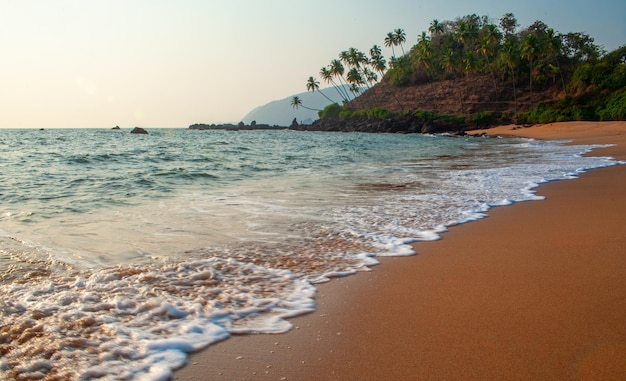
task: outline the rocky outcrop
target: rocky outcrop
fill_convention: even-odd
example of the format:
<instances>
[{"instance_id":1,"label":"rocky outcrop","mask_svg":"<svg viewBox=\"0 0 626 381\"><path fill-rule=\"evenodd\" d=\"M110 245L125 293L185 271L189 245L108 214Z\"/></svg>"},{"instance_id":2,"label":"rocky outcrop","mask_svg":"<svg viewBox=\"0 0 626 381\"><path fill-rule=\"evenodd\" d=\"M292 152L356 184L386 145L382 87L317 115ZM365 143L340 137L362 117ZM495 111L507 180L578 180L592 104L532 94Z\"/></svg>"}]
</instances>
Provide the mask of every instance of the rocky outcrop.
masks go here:
<instances>
[{"instance_id":1,"label":"rocky outcrop","mask_svg":"<svg viewBox=\"0 0 626 381\"><path fill-rule=\"evenodd\" d=\"M285 127L276 126L272 126L265 124L257 124L256 121L252 121L250 125L245 125L242 121L238 125L230 124L193 124L189 126L189 129L194 130L219 130L235 131L266 130L276 130L285 129Z\"/></svg>"},{"instance_id":2,"label":"rocky outcrop","mask_svg":"<svg viewBox=\"0 0 626 381\"><path fill-rule=\"evenodd\" d=\"M446 132L455 133L461 133L468 128L466 124L454 119L437 119L433 120L412 115L408 115L391 119L381 119L363 116L346 118L334 117L327 117L319 120L310 125L303 125L293 124L289 129L300 131L326 131L349 132L384 133L442 133Z\"/></svg>"},{"instance_id":3,"label":"rocky outcrop","mask_svg":"<svg viewBox=\"0 0 626 381\"><path fill-rule=\"evenodd\" d=\"M148 133L145 129L138 127L136 127L129 133L134 134L148 134Z\"/></svg>"}]
</instances>

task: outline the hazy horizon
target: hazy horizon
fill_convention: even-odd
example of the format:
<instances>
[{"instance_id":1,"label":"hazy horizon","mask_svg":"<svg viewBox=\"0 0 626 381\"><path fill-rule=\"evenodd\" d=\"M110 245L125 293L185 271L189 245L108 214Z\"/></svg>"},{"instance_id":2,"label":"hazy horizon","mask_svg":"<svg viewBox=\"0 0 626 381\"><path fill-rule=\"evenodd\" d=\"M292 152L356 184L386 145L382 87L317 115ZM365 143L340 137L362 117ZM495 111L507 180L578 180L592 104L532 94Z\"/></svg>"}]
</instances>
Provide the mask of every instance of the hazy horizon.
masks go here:
<instances>
[{"instance_id":1,"label":"hazy horizon","mask_svg":"<svg viewBox=\"0 0 626 381\"><path fill-rule=\"evenodd\" d=\"M450 20L469 14L486 15L496 20L509 11L514 13L522 29L539 19L559 32L586 32L609 52L626 43L626 4L621 0L600 0L593 3L577 0L558 5L536 0L526 2L478 0L471 3L455 0L423 3L407 0L393 0L385 2L320 0L303 4L282 0L254 1L236 0L218 4L197 0L183 2L102 0L84 2L72 0L47 1L27 0L18 1L0 0L0 25L3 54L0 75L2 111L0 115L0 128L110 128L118 125L123 128L142 127L185 127L194 123L238 123L252 108L305 91L306 79L311 75L319 78L318 70L351 46L366 51L374 44L384 47L384 36L398 27L404 29L406 36L405 48L413 45L432 20ZM384 48L385 57L391 56L391 49Z\"/></svg>"}]
</instances>

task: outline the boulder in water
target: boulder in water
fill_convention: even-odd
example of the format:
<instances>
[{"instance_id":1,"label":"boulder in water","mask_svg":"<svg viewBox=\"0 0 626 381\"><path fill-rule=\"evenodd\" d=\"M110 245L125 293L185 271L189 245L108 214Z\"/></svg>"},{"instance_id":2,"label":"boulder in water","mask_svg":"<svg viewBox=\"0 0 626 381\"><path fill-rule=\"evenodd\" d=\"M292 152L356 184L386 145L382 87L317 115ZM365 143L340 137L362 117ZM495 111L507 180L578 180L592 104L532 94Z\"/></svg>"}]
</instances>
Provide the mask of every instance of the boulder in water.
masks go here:
<instances>
[{"instance_id":1,"label":"boulder in water","mask_svg":"<svg viewBox=\"0 0 626 381\"><path fill-rule=\"evenodd\" d=\"M134 134L148 134L148 133L145 129L138 127L136 127L129 133Z\"/></svg>"}]
</instances>

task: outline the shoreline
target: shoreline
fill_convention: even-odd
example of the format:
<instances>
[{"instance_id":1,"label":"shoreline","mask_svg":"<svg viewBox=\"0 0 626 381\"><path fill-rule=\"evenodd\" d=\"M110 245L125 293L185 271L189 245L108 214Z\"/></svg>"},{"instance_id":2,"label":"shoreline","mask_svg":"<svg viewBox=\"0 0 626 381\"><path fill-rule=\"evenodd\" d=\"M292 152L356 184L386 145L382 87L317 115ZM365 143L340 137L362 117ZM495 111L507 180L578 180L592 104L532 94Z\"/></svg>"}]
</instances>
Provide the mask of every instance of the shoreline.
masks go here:
<instances>
[{"instance_id":1,"label":"shoreline","mask_svg":"<svg viewBox=\"0 0 626 381\"><path fill-rule=\"evenodd\" d=\"M187 365L174 373L172 380L269 380L496 379L623 379L626 375L626 230L623 219L626 214L626 165L619 165L586 172L573 181L559 181L543 184L535 191L546 200L489 209L485 219L450 227L440 241L414 243L417 256L397 258L379 258L381 264L369 272L336 279L317 286L316 312L291 319L294 329L286 334L237 335L190 356ZM573 140L573 144L618 144L611 147L596 149L590 154L626 160L626 122L570 122L515 129L511 126L471 132L545 139Z\"/></svg>"}]
</instances>

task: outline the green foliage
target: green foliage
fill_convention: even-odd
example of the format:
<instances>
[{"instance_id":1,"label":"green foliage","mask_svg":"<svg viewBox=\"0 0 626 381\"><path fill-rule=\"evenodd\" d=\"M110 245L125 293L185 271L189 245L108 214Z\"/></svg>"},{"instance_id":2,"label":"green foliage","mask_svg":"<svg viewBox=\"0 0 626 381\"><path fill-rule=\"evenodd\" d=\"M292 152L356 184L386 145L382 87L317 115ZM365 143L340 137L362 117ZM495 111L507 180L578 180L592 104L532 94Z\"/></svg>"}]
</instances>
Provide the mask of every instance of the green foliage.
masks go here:
<instances>
[{"instance_id":1,"label":"green foliage","mask_svg":"<svg viewBox=\"0 0 626 381\"><path fill-rule=\"evenodd\" d=\"M322 119L328 117L338 117L340 113L343 109L344 107L340 106L336 102L325 107L322 111L318 112L318 115L320 119Z\"/></svg>"},{"instance_id":2,"label":"green foliage","mask_svg":"<svg viewBox=\"0 0 626 381\"><path fill-rule=\"evenodd\" d=\"M379 119L390 119L399 116L399 114L394 113L380 107L370 109L352 110L346 107L336 104L332 104L327 106L321 111L318 114L321 119L332 117L338 117L343 119L347 119L355 117L363 117Z\"/></svg>"},{"instance_id":3,"label":"green foliage","mask_svg":"<svg viewBox=\"0 0 626 381\"><path fill-rule=\"evenodd\" d=\"M387 110L379 107L371 109L364 109L353 111L348 109L344 107L339 114L339 118L346 119L354 117L364 117L378 119L388 119L396 117L398 115Z\"/></svg>"},{"instance_id":4,"label":"green foliage","mask_svg":"<svg viewBox=\"0 0 626 381\"><path fill-rule=\"evenodd\" d=\"M562 120L569 120L565 115L561 114L563 111L554 108L545 103L540 103L529 113L525 115L524 119L531 123L538 123L542 124L554 122Z\"/></svg>"},{"instance_id":5,"label":"green foliage","mask_svg":"<svg viewBox=\"0 0 626 381\"><path fill-rule=\"evenodd\" d=\"M623 89L622 91L612 94L607 101L605 107L597 111L600 120L626 120L626 89Z\"/></svg>"},{"instance_id":6,"label":"green foliage","mask_svg":"<svg viewBox=\"0 0 626 381\"><path fill-rule=\"evenodd\" d=\"M474 73L491 74L497 94L498 80L508 82L502 86L510 87L518 110L516 88L529 87L533 103L532 89L545 90L549 87L556 91L566 90L566 96L559 101L539 104L528 114L504 115L497 112L482 112L465 118L422 111L413 112L414 117L430 120L486 126L515 118L535 123L545 123L570 120L608 120L625 118L626 84L626 45L606 54L595 43L593 38L583 33L558 33L540 20L521 30L513 14L507 13L498 23L485 16L467 15L452 21L433 21L428 31L418 35L417 43L405 53L400 36L405 37L401 28L388 35L384 45L392 48L393 55L388 62L388 70L380 48L375 44L369 52L370 56L353 48L343 52L319 73L325 81L333 84L337 92L346 103L359 96L365 88L372 88L382 75L391 86L404 86L474 75ZM319 113L320 118L331 117L349 118L358 117L385 119L406 115L411 111L403 110L399 115L377 107L378 99L367 99L369 109L355 111L336 104L331 105ZM306 86L315 90L317 82L312 76ZM354 90L350 93L336 84L349 84ZM403 54L398 57L393 49L399 45Z\"/></svg>"},{"instance_id":7,"label":"green foliage","mask_svg":"<svg viewBox=\"0 0 626 381\"><path fill-rule=\"evenodd\" d=\"M428 120L440 120L459 123L465 123L465 118L463 117L436 113L428 111L423 111L419 110L412 113L417 118Z\"/></svg>"},{"instance_id":8,"label":"green foliage","mask_svg":"<svg viewBox=\"0 0 626 381\"><path fill-rule=\"evenodd\" d=\"M615 100L616 104L611 109L612 111L606 111L604 119L599 111L604 107L605 99L596 95L586 94L578 97L566 97L556 102L538 104L532 111L522 116L522 119L532 123L538 123L543 124L547 123L577 120L603 120L616 119L610 116L619 109L619 99ZM623 102L621 107L624 108Z\"/></svg>"},{"instance_id":9,"label":"green foliage","mask_svg":"<svg viewBox=\"0 0 626 381\"><path fill-rule=\"evenodd\" d=\"M502 112L485 111L471 116L470 122L482 127L491 125L499 123L502 119Z\"/></svg>"},{"instance_id":10,"label":"green foliage","mask_svg":"<svg viewBox=\"0 0 626 381\"><path fill-rule=\"evenodd\" d=\"M410 84L410 78L413 72L413 69L410 60L406 57L402 57L392 61L392 67L388 71L386 75L389 81L392 86L404 86Z\"/></svg>"}]
</instances>

